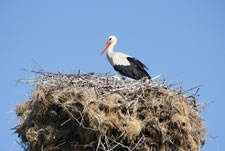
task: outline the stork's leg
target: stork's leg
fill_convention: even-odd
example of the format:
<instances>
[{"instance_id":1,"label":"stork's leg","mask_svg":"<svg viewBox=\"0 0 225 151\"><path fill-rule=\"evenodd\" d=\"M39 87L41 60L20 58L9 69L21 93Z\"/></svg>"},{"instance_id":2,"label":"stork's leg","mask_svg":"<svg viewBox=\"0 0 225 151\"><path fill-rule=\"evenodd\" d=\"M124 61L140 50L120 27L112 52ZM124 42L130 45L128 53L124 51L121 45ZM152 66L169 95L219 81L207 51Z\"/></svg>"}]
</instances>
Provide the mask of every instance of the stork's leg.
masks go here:
<instances>
[{"instance_id":1,"label":"stork's leg","mask_svg":"<svg viewBox=\"0 0 225 151\"><path fill-rule=\"evenodd\" d=\"M118 71L117 71L120 75L122 78L122 80L125 80L126 78L126 76L124 76Z\"/></svg>"}]
</instances>

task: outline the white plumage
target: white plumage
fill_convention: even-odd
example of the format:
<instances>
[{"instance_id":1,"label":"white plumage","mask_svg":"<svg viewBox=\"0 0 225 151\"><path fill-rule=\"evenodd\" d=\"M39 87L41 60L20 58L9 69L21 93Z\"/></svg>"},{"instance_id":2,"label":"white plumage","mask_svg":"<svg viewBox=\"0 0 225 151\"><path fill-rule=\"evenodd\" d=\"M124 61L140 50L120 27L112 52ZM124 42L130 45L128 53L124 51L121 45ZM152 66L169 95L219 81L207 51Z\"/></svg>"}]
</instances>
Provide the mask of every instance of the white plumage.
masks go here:
<instances>
[{"instance_id":1,"label":"white plumage","mask_svg":"<svg viewBox=\"0 0 225 151\"><path fill-rule=\"evenodd\" d=\"M107 57L109 61L112 66L119 65L123 65L127 66L131 64L130 63L127 59L127 57L132 57L130 56L129 56L120 52L114 52L110 57L109 53L109 49L107 52Z\"/></svg>"}]
</instances>

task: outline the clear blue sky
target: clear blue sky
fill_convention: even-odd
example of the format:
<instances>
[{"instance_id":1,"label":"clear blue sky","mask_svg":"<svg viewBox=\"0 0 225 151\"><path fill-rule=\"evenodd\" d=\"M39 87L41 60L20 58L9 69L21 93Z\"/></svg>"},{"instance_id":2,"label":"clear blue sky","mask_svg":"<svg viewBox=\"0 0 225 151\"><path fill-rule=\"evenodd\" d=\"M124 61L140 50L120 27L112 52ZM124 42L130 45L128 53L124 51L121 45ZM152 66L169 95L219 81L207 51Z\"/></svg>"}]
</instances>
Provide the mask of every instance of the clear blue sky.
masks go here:
<instances>
[{"instance_id":1,"label":"clear blue sky","mask_svg":"<svg viewBox=\"0 0 225 151\"><path fill-rule=\"evenodd\" d=\"M62 0L40 0L36 1L26 0L1 0L0 5L0 69L1 67L0 81L1 105L0 103L1 133L0 142L1 150L7 151L8 150L18 151L22 150L17 144L13 145L17 137L10 129L16 125L17 118L12 110L15 109L15 105L29 98L31 89L24 85L16 85L16 80L23 78L31 78L34 76L20 70L22 68L31 69L35 66L34 62L38 62L46 71L55 72L61 71L69 73L76 72L79 68L83 72L105 72L110 71L114 74L115 72L104 55L100 56L102 50L109 35L113 34L118 37L118 43L115 50L134 56L145 63L149 67L152 78L162 73L173 82L183 82L183 88L188 89L197 85L203 85L200 91L201 96L198 98L201 103L216 101L207 106L202 115L205 119L205 123L210 135L216 136L216 141L207 136L205 145L202 150L205 151L224 151L225 129L225 60L225 0L144 0L140 1L124 0L115 0L111 1L101 0L86 1Z\"/></svg>"}]
</instances>

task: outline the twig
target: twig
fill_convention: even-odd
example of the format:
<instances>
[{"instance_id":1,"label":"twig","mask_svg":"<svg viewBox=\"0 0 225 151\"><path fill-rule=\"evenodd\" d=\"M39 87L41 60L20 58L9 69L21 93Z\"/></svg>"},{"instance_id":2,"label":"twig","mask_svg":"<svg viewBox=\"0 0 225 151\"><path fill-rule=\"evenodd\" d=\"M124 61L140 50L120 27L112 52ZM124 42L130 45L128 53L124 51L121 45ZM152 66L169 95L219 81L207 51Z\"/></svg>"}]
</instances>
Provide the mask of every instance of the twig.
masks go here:
<instances>
[{"instance_id":1,"label":"twig","mask_svg":"<svg viewBox=\"0 0 225 151\"><path fill-rule=\"evenodd\" d=\"M158 78L164 74L158 74L160 75L156 76L150 80L154 80Z\"/></svg>"},{"instance_id":2,"label":"twig","mask_svg":"<svg viewBox=\"0 0 225 151\"><path fill-rule=\"evenodd\" d=\"M104 136L105 138L105 143L108 151L110 148L108 138L105 134Z\"/></svg>"},{"instance_id":3,"label":"twig","mask_svg":"<svg viewBox=\"0 0 225 151\"><path fill-rule=\"evenodd\" d=\"M101 138L102 136L100 134L98 141L97 148L96 146L96 151L98 151L99 146L101 142Z\"/></svg>"},{"instance_id":4,"label":"twig","mask_svg":"<svg viewBox=\"0 0 225 151\"><path fill-rule=\"evenodd\" d=\"M128 149L130 151L130 148L129 147L122 144L108 137L108 139L112 141L117 144L118 144L123 147ZM106 137L107 137L107 136L106 135Z\"/></svg>"},{"instance_id":5,"label":"twig","mask_svg":"<svg viewBox=\"0 0 225 151\"><path fill-rule=\"evenodd\" d=\"M79 122L77 118L76 119L70 111L69 111L67 107L61 104L61 105L64 109L70 116L71 118L72 116L72 120L73 119L83 128L95 131L97 131L97 130L92 128L86 127L80 122Z\"/></svg>"},{"instance_id":6,"label":"twig","mask_svg":"<svg viewBox=\"0 0 225 151\"><path fill-rule=\"evenodd\" d=\"M197 88L196 93L195 91L194 97L199 96L197 95L199 90L201 89L199 88Z\"/></svg>"},{"instance_id":7,"label":"twig","mask_svg":"<svg viewBox=\"0 0 225 151\"><path fill-rule=\"evenodd\" d=\"M61 124L59 125L62 126L68 122L72 120L70 119L67 120Z\"/></svg>"},{"instance_id":8,"label":"twig","mask_svg":"<svg viewBox=\"0 0 225 151\"><path fill-rule=\"evenodd\" d=\"M131 151L132 151L138 147L140 142L144 139L143 138L142 136L140 140L139 138L139 141L134 145L136 146L132 147Z\"/></svg>"},{"instance_id":9,"label":"twig","mask_svg":"<svg viewBox=\"0 0 225 151\"><path fill-rule=\"evenodd\" d=\"M199 85L197 86L196 86L190 89L182 91L184 92L182 93L186 93L187 92L191 93L190 91L197 88L201 87L203 85ZM194 93L192 93L192 94L193 94Z\"/></svg>"}]
</instances>

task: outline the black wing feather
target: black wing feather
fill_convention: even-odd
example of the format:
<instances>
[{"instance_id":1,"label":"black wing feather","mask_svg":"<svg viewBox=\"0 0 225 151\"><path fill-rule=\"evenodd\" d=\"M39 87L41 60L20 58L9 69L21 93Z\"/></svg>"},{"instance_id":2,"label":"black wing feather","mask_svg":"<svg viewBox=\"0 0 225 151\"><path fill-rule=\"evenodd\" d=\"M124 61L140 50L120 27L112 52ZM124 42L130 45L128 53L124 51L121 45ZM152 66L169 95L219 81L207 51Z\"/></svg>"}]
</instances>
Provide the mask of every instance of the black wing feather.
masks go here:
<instances>
[{"instance_id":1,"label":"black wing feather","mask_svg":"<svg viewBox=\"0 0 225 151\"><path fill-rule=\"evenodd\" d=\"M150 75L149 75L145 69L145 68L148 69L144 64L135 58L131 57L127 57L127 59L130 63L131 64L127 66L121 65L117 65L113 66L116 71L117 71L124 76L126 76L137 80L142 78L145 77L149 77L147 78L151 79Z\"/></svg>"},{"instance_id":2,"label":"black wing feather","mask_svg":"<svg viewBox=\"0 0 225 151\"><path fill-rule=\"evenodd\" d=\"M135 64L136 65L143 70L145 70L145 67L148 71L148 69L142 62L137 59L133 57L127 57L127 59L131 64Z\"/></svg>"}]
</instances>

